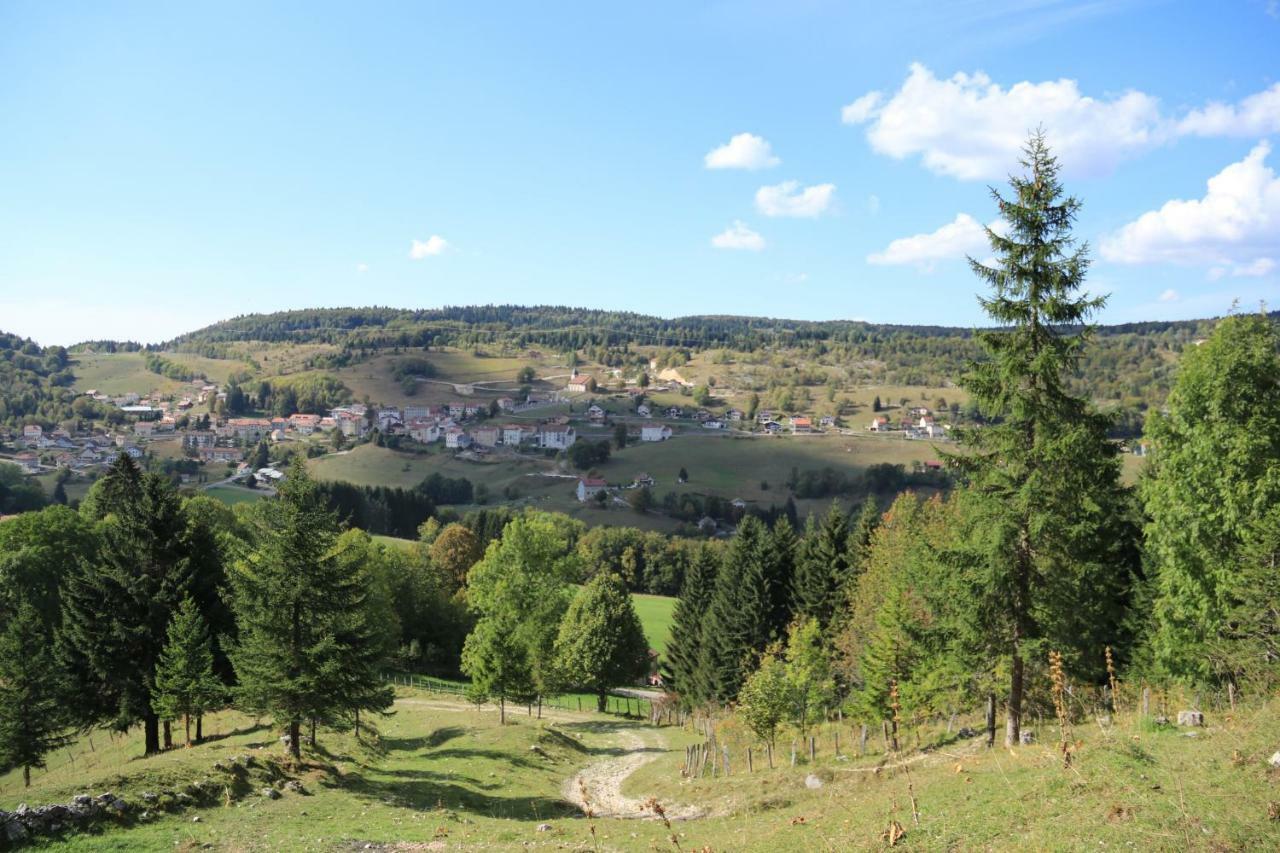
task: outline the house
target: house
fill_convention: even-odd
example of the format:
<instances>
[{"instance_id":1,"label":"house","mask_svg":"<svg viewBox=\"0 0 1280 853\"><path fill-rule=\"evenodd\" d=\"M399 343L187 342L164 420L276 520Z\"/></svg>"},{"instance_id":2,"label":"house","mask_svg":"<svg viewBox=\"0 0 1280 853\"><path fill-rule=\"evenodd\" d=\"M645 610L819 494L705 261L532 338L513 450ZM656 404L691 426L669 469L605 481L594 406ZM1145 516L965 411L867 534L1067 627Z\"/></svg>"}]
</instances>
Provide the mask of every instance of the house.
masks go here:
<instances>
[{"instance_id":1,"label":"house","mask_svg":"<svg viewBox=\"0 0 1280 853\"><path fill-rule=\"evenodd\" d=\"M570 393L586 393L595 389L596 384L593 378L585 375L578 375L571 378L565 386L565 390Z\"/></svg>"},{"instance_id":2,"label":"house","mask_svg":"<svg viewBox=\"0 0 1280 853\"><path fill-rule=\"evenodd\" d=\"M576 489L577 499L581 502L585 502L592 499L597 495L603 492L607 491L607 482L599 478L579 478Z\"/></svg>"},{"instance_id":3,"label":"house","mask_svg":"<svg viewBox=\"0 0 1280 853\"><path fill-rule=\"evenodd\" d=\"M586 413L589 419L594 422L604 421L605 417L605 410L598 405L593 404L587 409Z\"/></svg>"},{"instance_id":4,"label":"house","mask_svg":"<svg viewBox=\"0 0 1280 853\"><path fill-rule=\"evenodd\" d=\"M213 447L216 443L216 434L210 430L201 431L201 430L185 432L182 437L182 445L184 449L198 449L208 447Z\"/></svg>"},{"instance_id":5,"label":"house","mask_svg":"<svg viewBox=\"0 0 1280 853\"><path fill-rule=\"evenodd\" d=\"M495 447L500 443L502 432L499 426L493 425L484 425L471 428L470 433L473 443L486 447Z\"/></svg>"},{"instance_id":6,"label":"house","mask_svg":"<svg viewBox=\"0 0 1280 853\"><path fill-rule=\"evenodd\" d=\"M434 442L440 438L441 433L439 422L433 419L424 418L415 420L409 422L406 431L410 438L420 443L427 444Z\"/></svg>"},{"instance_id":7,"label":"house","mask_svg":"<svg viewBox=\"0 0 1280 853\"><path fill-rule=\"evenodd\" d=\"M670 438L673 434L671 428L663 424L650 423L642 425L641 429L640 438L642 442L655 442L664 441Z\"/></svg>"},{"instance_id":8,"label":"house","mask_svg":"<svg viewBox=\"0 0 1280 853\"><path fill-rule=\"evenodd\" d=\"M719 430L724 428L724 422L716 419L710 419L703 421L702 426L705 429Z\"/></svg>"},{"instance_id":9,"label":"house","mask_svg":"<svg viewBox=\"0 0 1280 853\"><path fill-rule=\"evenodd\" d=\"M820 426L825 427L835 427L835 417L828 415L822 417L819 422Z\"/></svg>"},{"instance_id":10,"label":"house","mask_svg":"<svg viewBox=\"0 0 1280 853\"><path fill-rule=\"evenodd\" d=\"M646 418L651 417L651 408L646 404L642 403L636 407L636 414L641 417Z\"/></svg>"},{"instance_id":11,"label":"house","mask_svg":"<svg viewBox=\"0 0 1280 853\"><path fill-rule=\"evenodd\" d=\"M909 414L914 418L922 418L931 414L931 410L929 408L922 406L917 406L909 409Z\"/></svg>"},{"instance_id":12,"label":"house","mask_svg":"<svg viewBox=\"0 0 1280 853\"><path fill-rule=\"evenodd\" d=\"M321 419L319 415L296 413L289 416L288 421L291 428L295 431L304 436L313 434L319 427Z\"/></svg>"},{"instance_id":13,"label":"house","mask_svg":"<svg viewBox=\"0 0 1280 853\"><path fill-rule=\"evenodd\" d=\"M123 447L123 452L133 459L136 460L143 458L144 452L141 448L135 445L127 445Z\"/></svg>"},{"instance_id":14,"label":"house","mask_svg":"<svg viewBox=\"0 0 1280 853\"><path fill-rule=\"evenodd\" d=\"M472 439L468 434L458 427L452 427L445 432L445 444L448 449L465 449L471 445Z\"/></svg>"},{"instance_id":15,"label":"house","mask_svg":"<svg viewBox=\"0 0 1280 853\"><path fill-rule=\"evenodd\" d=\"M772 412L767 410L757 412L756 419L757 424L764 425L774 420L774 416Z\"/></svg>"},{"instance_id":16,"label":"house","mask_svg":"<svg viewBox=\"0 0 1280 853\"><path fill-rule=\"evenodd\" d=\"M782 425L775 421L770 421L764 424L764 429L766 433L773 435L781 433L783 429Z\"/></svg>"},{"instance_id":17,"label":"house","mask_svg":"<svg viewBox=\"0 0 1280 853\"><path fill-rule=\"evenodd\" d=\"M258 441L269 435L272 425L270 420L259 418L233 418L228 420L227 426L235 437L244 441Z\"/></svg>"},{"instance_id":18,"label":"house","mask_svg":"<svg viewBox=\"0 0 1280 853\"><path fill-rule=\"evenodd\" d=\"M740 498L736 498L731 501L731 505L736 509L745 510L747 506L746 500Z\"/></svg>"},{"instance_id":19,"label":"house","mask_svg":"<svg viewBox=\"0 0 1280 853\"><path fill-rule=\"evenodd\" d=\"M133 426L133 432L138 436L142 438L150 438L153 434L155 430L155 423L151 421L138 421Z\"/></svg>"},{"instance_id":20,"label":"house","mask_svg":"<svg viewBox=\"0 0 1280 853\"><path fill-rule=\"evenodd\" d=\"M40 463L38 455L33 452L27 452L25 453L20 453L14 456L14 461L24 472L29 474L38 473L40 469Z\"/></svg>"},{"instance_id":21,"label":"house","mask_svg":"<svg viewBox=\"0 0 1280 853\"><path fill-rule=\"evenodd\" d=\"M929 415L924 415L919 417L917 425L920 429L925 429L934 424L934 418Z\"/></svg>"},{"instance_id":22,"label":"house","mask_svg":"<svg viewBox=\"0 0 1280 853\"><path fill-rule=\"evenodd\" d=\"M934 423L930 423L925 427L924 431L927 436L931 438L943 439L947 437L947 431L945 426Z\"/></svg>"},{"instance_id":23,"label":"house","mask_svg":"<svg viewBox=\"0 0 1280 853\"><path fill-rule=\"evenodd\" d=\"M208 446L199 448L198 453L201 460L207 463L213 463L217 462L230 463L236 462L240 460L243 454L240 449L232 447L224 447Z\"/></svg>"},{"instance_id":24,"label":"house","mask_svg":"<svg viewBox=\"0 0 1280 853\"><path fill-rule=\"evenodd\" d=\"M727 421L734 422L739 422L744 419L744 414L741 410L733 409L727 410L724 417Z\"/></svg>"},{"instance_id":25,"label":"house","mask_svg":"<svg viewBox=\"0 0 1280 853\"><path fill-rule=\"evenodd\" d=\"M502 427L502 444L515 447L521 445L527 438L530 439L536 437L536 432L530 428L517 424L507 424Z\"/></svg>"},{"instance_id":26,"label":"house","mask_svg":"<svg viewBox=\"0 0 1280 853\"><path fill-rule=\"evenodd\" d=\"M30 424L23 427L22 436L24 440L35 441L42 437L43 433L43 429L40 425Z\"/></svg>"},{"instance_id":27,"label":"house","mask_svg":"<svg viewBox=\"0 0 1280 853\"><path fill-rule=\"evenodd\" d=\"M509 412L513 410L515 406L515 402L513 398L507 397L501 397L496 400L501 411Z\"/></svg>"},{"instance_id":28,"label":"house","mask_svg":"<svg viewBox=\"0 0 1280 853\"><path fill-rule=\"evenodd\" d=\"M810 418L806 417L792 416L790 422L793 433L808 433L812 432L812 423Z\"/></svg>"},{"instance_id":29,"label":"house","mask_svg":"<svg viewBox=\"0 0 1280 853\"><path fill-rule=\"evenodd\" d=\"M713 415L707 409L700 409L695 413L694 418L700 422L704 422L713 419Z\"/></svg>"},{"instance_id":30,"label":"house","mask_svg":"<svg viewBox=\"0 0 1280 853\"><path fill-rule=\"evenodd\" d=\"M633 485L637 487L651 487L655 485L656 481L652 476L645 472L638 473L633 480Z\"/></svg>"},{"instance_id":31,"label":"house","mask_svg":"<svg viewBox=\"0 0 1280 853\"><path fill-rule=\"evenodd\" d=\"M868 428L869 431L883 432L889 430L890 426L888 417L884 415L880 415L873 418Z\"/></svg>"},{"instance_id":32,"label":"house","mask_svg":"<svg viewBox=\"0 0 1280 853\"><path fill-rule=\"evenodd\" d=\"M684 413L680 407L676 406L671 406L666 411L667 417L674 419L679 419L683 417Z\"/></svg>"},{"instance_id":33,"label":"house","mask_svg":"<svg viewBox=\"0 0 1280 853\"><path fill-rule=\"evenodd\" d=\"M538 433L538 443L541 448L548 449L565 450L572 446L576 441L577 436L575 430L569 425L552 424L543 426Z\"/></svg>"}]
</instances>

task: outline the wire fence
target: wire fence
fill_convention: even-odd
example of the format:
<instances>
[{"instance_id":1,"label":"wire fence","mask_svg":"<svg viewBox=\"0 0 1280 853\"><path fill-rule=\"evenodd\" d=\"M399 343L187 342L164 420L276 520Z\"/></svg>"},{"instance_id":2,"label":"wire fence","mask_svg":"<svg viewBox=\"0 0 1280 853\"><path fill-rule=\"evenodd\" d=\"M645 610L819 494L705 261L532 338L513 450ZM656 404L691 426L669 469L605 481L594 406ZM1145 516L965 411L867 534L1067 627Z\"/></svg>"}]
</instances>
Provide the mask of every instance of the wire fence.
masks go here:
<instances>
[{"instance_id":1,"label":"wire fence","mask_svg":"<svg viewBox=\"0 0 1280 853\"><path fill-rule=\"evenodd\" d=\"M474 700L469 694L468 684L413 673L387 673L384 678L390 683L438 694L461 698L474 704ZM612 690L606 695L603 713L638 719L658 719L654 703L647 698ZM531 711L540 707L569 712L590 712L598 710L598 698L592 694L568 693L542 698L528 705ZM520 703L508 702L509 706L520 706Z\"/></svg>"}]
</instances>

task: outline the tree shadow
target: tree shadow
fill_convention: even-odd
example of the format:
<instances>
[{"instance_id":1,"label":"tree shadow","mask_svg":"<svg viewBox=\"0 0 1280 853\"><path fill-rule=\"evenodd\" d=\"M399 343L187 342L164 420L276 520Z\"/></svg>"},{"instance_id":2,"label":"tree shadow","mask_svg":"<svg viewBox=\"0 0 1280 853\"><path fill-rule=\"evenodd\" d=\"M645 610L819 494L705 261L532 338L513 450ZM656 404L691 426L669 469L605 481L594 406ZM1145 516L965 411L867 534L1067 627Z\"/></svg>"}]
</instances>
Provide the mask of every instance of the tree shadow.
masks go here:
<instances>
[{"instance_id":1,"label":"tree shadow","mask_svg":"<svg viewBox=\"0 0 1280 853\"><path fill-rule=\"evenodd\" d=\"M524 797L504 797L485 792L500 787L498 783L482 784L471 778L423 771L378 771L379 775L391 777L385 780L351 772L335 781L335 786L355 796L417 810L452 809L498 818L525 820L540 820L571 817L578 811L566 801L542 796ZM480 791L470 789L459 781L479 787Z\"/></svg>"}]
</instances>

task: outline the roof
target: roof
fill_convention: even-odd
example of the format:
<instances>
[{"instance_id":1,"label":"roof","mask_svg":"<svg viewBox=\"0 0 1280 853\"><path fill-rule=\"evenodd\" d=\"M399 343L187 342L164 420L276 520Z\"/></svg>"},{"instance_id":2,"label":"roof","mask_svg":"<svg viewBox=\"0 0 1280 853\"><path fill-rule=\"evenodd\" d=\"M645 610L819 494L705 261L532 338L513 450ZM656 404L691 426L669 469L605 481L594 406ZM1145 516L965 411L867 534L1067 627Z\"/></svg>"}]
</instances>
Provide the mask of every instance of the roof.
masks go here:
<instances>
[{"instance_id":1,"label":"roof","mask_svg":"<svg viewBox=\"0 0 1280 853\"><path fill-rule=\"evenodd\" d=\"M580 483L585 486L590 487L607 487L607 481L601 478L580 478Z\"/></svg>"}]
</instances>

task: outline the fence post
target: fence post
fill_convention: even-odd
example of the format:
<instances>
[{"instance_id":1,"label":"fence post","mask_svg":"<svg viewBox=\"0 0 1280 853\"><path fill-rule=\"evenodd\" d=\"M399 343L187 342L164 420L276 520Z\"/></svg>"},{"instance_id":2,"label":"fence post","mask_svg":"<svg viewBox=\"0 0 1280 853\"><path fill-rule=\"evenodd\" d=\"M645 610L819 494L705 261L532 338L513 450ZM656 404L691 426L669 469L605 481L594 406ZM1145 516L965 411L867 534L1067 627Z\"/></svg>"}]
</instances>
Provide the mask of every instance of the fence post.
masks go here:
<instances>
[{"instance_id":1,"label":"fence post","mask_svg":"<svg viewBox=\"0 0 1280 853\"><path fill-rule=\"evenodd\" d=\"M1150 687L1144 687L1142 692L1141 707L1141 715L1144 719L1149 716L1150 708Z\"/></svg>"},{"instance_id":2,"label":"fence post","mask_svg":"<svg viewBox=\"0 0 1280 853\"><path fill-rule=\"evenodd\" d=\"M796 765L796 761L797 757L796 752L796 743L794 739L791 743L791 766L794 768Z\"/></svg>"},{"instance_id":3,"label":"fence post","mask_svg":"<svg viewBox=\"0 0 1280 853\"><path fill-rule=\"evenodd\" d=\"M773 750L773 744L769 742L766 746L767 761L769 769L774 769Z\"/></svg>"},{"instance_id":4,"label":"fence post","mask_svg":"<svg viewBox=\"0 0 1280 853\"><path fill-rule=\"evenodd\" d=\"M834 731L834 753L837 758L840 756L840 751L839 730L837 727Z\"/></svg>"},{"instance_id":5,"label":"fence post","mask_svg":"<svg viewBox=\"0 0 1280 853\"><path fill-rule=\"evenodd\" d=\"M722 746L723 753L722 759L723 773L725 777L731 776L730 753L728 745Z\"/></svg>"},{"instance_id":6,"label":"fence post","mask_svg":"<svg viewBox=\"0 0 1280 853\"><path fill-rule=\"evenodd\" d=\"M889 724L887 720L882 720L882 735L885 755L890 752L889 745Z\"/></svg>"},{"instance_id":7,"label":"fence post","mask_svg":"<svg viewBox=\"0 0 1280 853\"><path fill-rule=\"evenodd\" d=\"M860 756L865 757L866 753L866 747L868 732L868 728L866 724L862 724L860 731L860 739L859 752Z\"/></svg>"},{"instance_id":8,"label":"fence post","mask_svg":"<svg viewBox=\"0 0 1280 853\"><path fill-rule=\"evenodd\" d=\"M749 774L753 773L753 762L752 751L751 747L747 747L746 752L747 764L748 772Z\"/></svg>"},{"instance_id":9,"label":"fence post","mask_svg":"<svg viewBox=\"0 0 1280 853\"><path fill-rule=\"evenodd\" d=\"M816 759L816 736L810 736L808 746L810 764L814 763Z\"/></svg>"},{"instance_id":10,"label":"fence post","mask_svg":"<svg viewBox=\"0 0 1280 853\"><path fill-rule=\"evenodd\" d=\"M1227 687L1229 703L1231 711L1235 712L1236 708L1235 686L1233 681L1228 681Z\"/></svg>"},{"instance_id":11,"label":"fence post","mask_svg":"<svg viewBox=\"0 0 1280 853\"><path fill-rule=\"evenodd\" d=\"M986 744L987 748L992 748L995 740L995 698L994 694L988 694L986 708L986 718L985 720L987 733Z\"/></svg>"}]
</instances>

